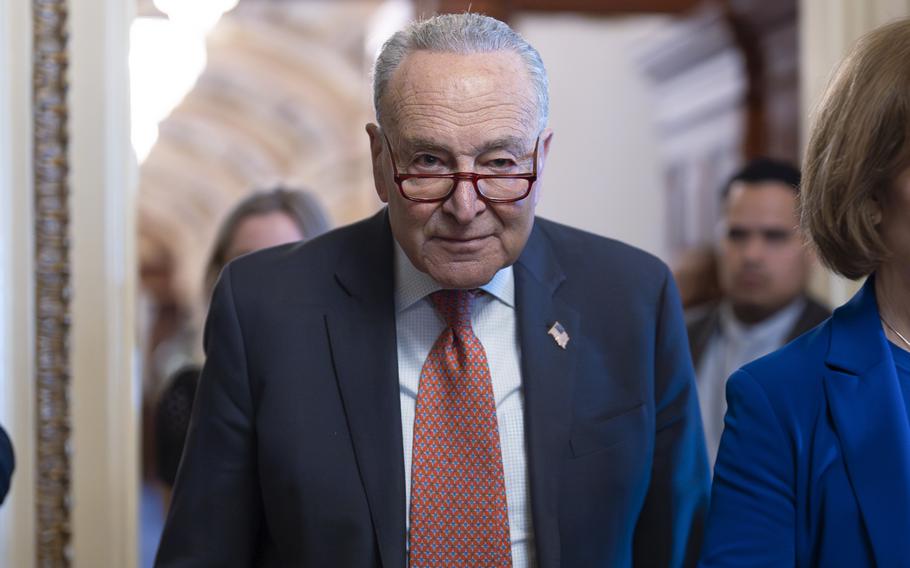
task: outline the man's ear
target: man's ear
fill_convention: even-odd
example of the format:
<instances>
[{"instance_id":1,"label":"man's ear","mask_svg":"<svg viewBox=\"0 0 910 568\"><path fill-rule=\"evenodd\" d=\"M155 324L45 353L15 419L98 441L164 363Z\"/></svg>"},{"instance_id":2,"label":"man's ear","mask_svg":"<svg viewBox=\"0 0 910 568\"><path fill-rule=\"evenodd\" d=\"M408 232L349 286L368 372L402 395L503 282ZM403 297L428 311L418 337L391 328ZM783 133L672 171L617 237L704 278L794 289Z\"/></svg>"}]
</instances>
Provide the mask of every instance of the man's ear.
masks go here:
<instances>
[{"instance_id":1,"label":"man's ear","mask_svg":"<svg viewBox=\"0 0 910 568\"><path fill-rule=\"evenodd\" d=\"M553 135L553 131L549 128L545 128L540 135L537 150L537 180L535 183L535 190L532 196L532 203L535 208L539 202L541 195L541 191L543 184L543 175Z\"/></svg>"},{"instance_id":2,"label":"man's ear","mask_svg":"<svg viewBox=\"0 0 910 568\"><path fill-rule=\"evenodd\" d=\"M389 158L383 159L383 156L386 146L383 142L383 136L379 126L373 123L366 124L365 129L370 141L370 150L374 183L377 194L382 202L388 203L388 189L383 171L383 164L391 162Z\"/></svg>"},{"instance_id":3,"label":"man's ear","mask_svg":"<svg viewBox=\"0 0 910 568\"><path fill-rule=\"evenodd\" d=\"M540 137L540 142L538 148L538 176L540 177L543 173L553 137L553 132L551 128L545 128Z\"/></svg>"}]
</instances>

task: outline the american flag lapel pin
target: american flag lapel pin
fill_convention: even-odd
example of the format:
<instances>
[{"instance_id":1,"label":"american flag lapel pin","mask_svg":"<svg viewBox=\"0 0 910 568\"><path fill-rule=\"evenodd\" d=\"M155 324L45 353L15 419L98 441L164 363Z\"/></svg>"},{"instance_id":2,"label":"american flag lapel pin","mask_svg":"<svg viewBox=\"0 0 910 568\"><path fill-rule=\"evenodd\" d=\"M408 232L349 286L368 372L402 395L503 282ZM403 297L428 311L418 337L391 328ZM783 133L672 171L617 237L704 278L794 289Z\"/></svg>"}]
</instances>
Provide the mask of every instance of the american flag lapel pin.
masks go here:
<instances>
[{"instance_id":1,"label":"american flag lapel pin","mask_svg":"<svg viewBox=\"0 0 910 568\"><path fill-rule=\"evenodd\" d=\"M556 321L550 328L547 333L551 336L560 348L565 349L570 337L560 322Z\"/></svg>"}]
</instances>

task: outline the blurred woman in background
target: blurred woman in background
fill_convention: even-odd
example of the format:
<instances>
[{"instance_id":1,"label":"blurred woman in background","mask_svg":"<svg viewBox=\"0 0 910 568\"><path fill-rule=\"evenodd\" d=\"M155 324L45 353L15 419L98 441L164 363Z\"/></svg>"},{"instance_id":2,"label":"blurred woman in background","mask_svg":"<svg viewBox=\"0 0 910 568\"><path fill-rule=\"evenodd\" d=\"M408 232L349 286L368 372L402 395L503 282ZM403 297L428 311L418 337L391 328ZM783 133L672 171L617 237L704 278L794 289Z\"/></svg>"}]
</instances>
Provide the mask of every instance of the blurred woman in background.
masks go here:
<instances>
[{"instance_id":1,"label":"blurred woman in background","mask_svg":"<svg viewBox=\"0 0 910 568\"><path fill-rule=\"evenodd\" d=\"M819 327L772 354L747 365L733 375L727 385L728 410L714 477L713 493L701 566L906 566L910 560L910 274L910 19L877 29L863 37L841 65L828 88L816 114L805 158L802 191L802 222L827 267L853 280L869 276L861 290Z\"/></svg>"}]
</instances>

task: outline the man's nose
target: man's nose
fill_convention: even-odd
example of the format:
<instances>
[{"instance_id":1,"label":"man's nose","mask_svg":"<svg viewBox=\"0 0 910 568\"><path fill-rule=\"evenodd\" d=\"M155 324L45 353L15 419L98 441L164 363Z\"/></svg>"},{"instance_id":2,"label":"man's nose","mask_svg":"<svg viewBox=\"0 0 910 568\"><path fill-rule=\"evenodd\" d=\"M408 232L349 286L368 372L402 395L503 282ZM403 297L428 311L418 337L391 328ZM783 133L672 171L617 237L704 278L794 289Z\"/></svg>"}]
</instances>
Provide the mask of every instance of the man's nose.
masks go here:
<instances>
[{"instance_id":1,"label":"man's nose","mask_svg":"<svg viewBox=\"0 0 910 568\"><path fill-rule=\"evenodd\" d=\"M480 197L474 187L473 183L468 179L458 179L452 193L443 205L444 211L455 217L458 222L463 224L469 222L486 208L486 204Z\"/></svg>"},{"instance_id":2,"label":"man's nose","mask_svg":"<svg viewBox=\"0 0 910 568\"><path fill-rule=\"evenodd\" d=\"M743 255L746 259L753 260L761 259L764 255L765 251L765 244L761 235L751 235L745 242L743 246Z\"/></svg>"}]
</instances>

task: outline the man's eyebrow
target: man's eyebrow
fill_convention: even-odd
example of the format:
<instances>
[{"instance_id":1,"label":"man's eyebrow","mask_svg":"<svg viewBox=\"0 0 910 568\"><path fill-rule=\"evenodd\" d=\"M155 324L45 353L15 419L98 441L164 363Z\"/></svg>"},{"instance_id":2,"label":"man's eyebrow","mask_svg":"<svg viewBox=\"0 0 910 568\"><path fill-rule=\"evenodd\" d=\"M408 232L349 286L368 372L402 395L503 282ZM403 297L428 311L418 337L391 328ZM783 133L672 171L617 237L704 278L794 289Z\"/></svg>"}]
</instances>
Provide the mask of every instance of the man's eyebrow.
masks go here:
<instances>
[{"instance_id":1,"label":"man's eyebrow","mask_svg":"<svg viewBox=\"0 0 910 568\"><path fill-rule=\"evenodd\" d=\"M519 155L527 153L530 154L533 150L533 145L529 145L527 140L518 136L505 136L484 143L479 147L480 153L496 150L506 150Z\"/></svg>"},{"instance_id":2,"label":"man's eyebrow","mask_svg":"<svg viewBox=\"0 0 910 568\"><path fill-rule=\"evenodd\" d=\"M403 151L428 150L446 154L450 154L451 150L444 145L436 141L427 138L417 137L418 138L401 139L402 152Z\"/></svg>"},{"instance_id":3,"label":"man's eyebrow","mask_svg":"<svg viewBox=\"0 0 910 568\"><path fill-rule=\"evenodd\" d=\"M774 225L762 225L740 224L733 224L727 223L727 231L735 231L743 233L760 233L764 234L771 233L778 233L787 234L795 232L798 228L798 226Z\"/></svg>"},{"instance_id":4,"label":"man's eyebrow","mask_svg":"<svg viewBox=\"0 0 910 568\"><path fill-rule=\"evenodd\" d=\"M478 146L478 154L495 150L506 150L518 155L526 153L529 154L533 151L533 146L529 146L527 140L518 136L506 136L484 142ZM427 150L449 155L453 153L451 148L436 141L428 138L416 137L417 138L401 139L402 151Z\"/></svg>"}]
</instances>

